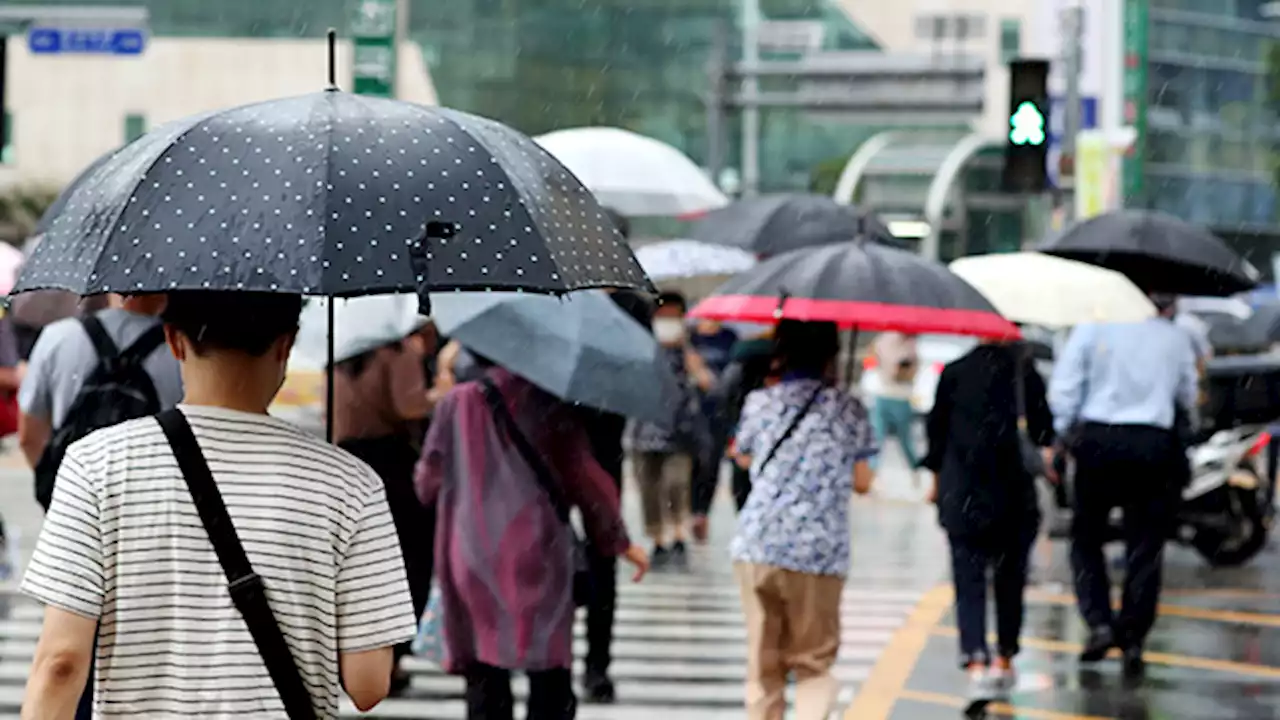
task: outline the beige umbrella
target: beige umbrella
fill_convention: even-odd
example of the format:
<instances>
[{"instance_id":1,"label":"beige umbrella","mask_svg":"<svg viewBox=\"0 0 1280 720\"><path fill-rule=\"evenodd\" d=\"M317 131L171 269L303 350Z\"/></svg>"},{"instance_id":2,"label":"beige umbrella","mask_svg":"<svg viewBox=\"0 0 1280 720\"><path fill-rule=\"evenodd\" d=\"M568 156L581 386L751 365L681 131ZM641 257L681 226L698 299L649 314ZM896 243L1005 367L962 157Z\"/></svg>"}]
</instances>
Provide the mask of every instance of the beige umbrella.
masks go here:
<instances>
[{"instance_id":1,"label":"beige umbrella","mask_svg":"<svg viewBox=\"0 0 1280 720\"><path fill-rule=\"evenodd\" d=\"M1013 322L1050 328L1065 328L1084 323L1105 322L1136 322L1155 316L1155 308L1143 292L1122 274L1096 266L1034 252L1017 252L964 257L951 263L950 269L985 296L997 311Z\"/></svg>"}]
</instances>

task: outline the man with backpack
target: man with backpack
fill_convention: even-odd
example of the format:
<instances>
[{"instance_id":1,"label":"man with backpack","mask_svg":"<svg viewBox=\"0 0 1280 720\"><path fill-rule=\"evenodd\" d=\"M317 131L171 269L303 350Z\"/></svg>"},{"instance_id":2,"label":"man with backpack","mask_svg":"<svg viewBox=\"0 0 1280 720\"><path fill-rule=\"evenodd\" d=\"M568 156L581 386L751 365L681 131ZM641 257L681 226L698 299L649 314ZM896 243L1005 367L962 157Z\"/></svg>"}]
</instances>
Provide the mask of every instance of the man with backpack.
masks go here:
<instances>
[{"instance_id":1,"label":"man with backpack","mask_svg":"<svg viewBox=\"0 0 1280 720\"><path fill-rule=\"evenodd\" d=\"M171 408L181 400L183 392L179 366L165 342L163 328L158 317L167 303L164 295L135 295L116 300L110 308L92 314L60 320L46 327L33 348L19 393L19 444L35 475L36 499L47 512L54 492L54 479L69 446L94 431ZM91 684L84 696L77 718L90 718Z\"/></svg>"}]
</instances>

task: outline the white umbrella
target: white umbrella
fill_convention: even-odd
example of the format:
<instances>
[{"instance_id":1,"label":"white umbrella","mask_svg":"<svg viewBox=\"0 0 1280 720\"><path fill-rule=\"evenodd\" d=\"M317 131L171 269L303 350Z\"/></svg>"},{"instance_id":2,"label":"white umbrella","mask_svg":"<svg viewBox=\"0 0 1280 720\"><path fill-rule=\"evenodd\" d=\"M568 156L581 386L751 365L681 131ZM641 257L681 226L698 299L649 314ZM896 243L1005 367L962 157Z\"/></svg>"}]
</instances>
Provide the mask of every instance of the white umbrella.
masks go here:
<instances>
[{"instance_id":1,"label":"white umbrella","mask_svg":"<svg viewBox=\"0 0 1280 720\"><path fill-rule=\"evenodd\" d=\"M984 295L1000 313L1013 322L1055 328L1063 328L1091 322L1136 322L1155 316L1155 308L1143 292L1122 274L1092 265L1033 252L1018 252L965 257L952 262L949 269Z\"/></svg>"},{"instance_id":2,"label":"white umbrella","mask_svg":"<svg viewBox=\"0 0 1280 720\"><path fill-rule=\"evenodd\" d=\"M637 259L647 275L655 282L677 279L712 276L731 275L751 269L758 262L753 254L742 249L687 240L678 239L656 242L638 247L635 252Z\"/></svg>"},{"instance_id":3,"label":"white umbrella","mask_svg":"<svg viewBox=\"0 0 1280 720\"><path fill-rule=\"evenodd\" d=\"M729 202L695 163L677 149L660 141L622 129L607 127L585 127L556 131L538 137L534 140L569 169L602 204L625 216L677 216L703 212L725 206Z\"/></svg>"},{"instance_id":4,"label":"white umbrella","mask_svg":"<svg viewBox=\"0 0 1280 720\"><path fill-rule=\"evenodd\" d=\"M425 325L428 319L418 314L418 297L413 294L386 294L334 300L334 362L339 364L382 346L402 340ZM323 369L327 364L328 310L328 298L310 299L302 314L298 336L290 363L291 367Z\"/></svg>"}]
</instances>

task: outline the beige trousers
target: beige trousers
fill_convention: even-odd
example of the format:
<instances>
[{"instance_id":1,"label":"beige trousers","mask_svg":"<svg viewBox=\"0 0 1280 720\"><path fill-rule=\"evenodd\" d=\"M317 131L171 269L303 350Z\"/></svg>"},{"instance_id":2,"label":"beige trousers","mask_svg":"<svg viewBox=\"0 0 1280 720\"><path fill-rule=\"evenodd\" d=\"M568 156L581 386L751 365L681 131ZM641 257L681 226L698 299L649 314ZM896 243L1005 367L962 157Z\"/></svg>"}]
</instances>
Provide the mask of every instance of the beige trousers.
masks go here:
<instances>
[{"instance_id":1,"label":"beige trousers","mask_svg":"<svg viewBox=\"0 0 1280 720\"><path fill-rule=\"evenodd\" d=\"M838 696L839 686L830 671L836 660L840 642L840 600L844 582L842 578L796 572L771 566L739 562L734 565L745 612L748 638L746 705L748 720L783 720L785 708L785 691L789 674L793 674L796 682L795 720L827 720Z\"/></svg>"},{"instance_id":2,"label":"beige trousers","mask_svg":"<svg viewBox=\"0 0 1280 720\"><path fill-rule=\"evenodd\" d=\"M640 452L633 455L634 472L641 495L643 519L646 535L659 544L664 544L682 531L684 525L688 518L691 501L691 479L693 464L691 455L680 453L656 453Z\"/></svg>"}]
</instances>

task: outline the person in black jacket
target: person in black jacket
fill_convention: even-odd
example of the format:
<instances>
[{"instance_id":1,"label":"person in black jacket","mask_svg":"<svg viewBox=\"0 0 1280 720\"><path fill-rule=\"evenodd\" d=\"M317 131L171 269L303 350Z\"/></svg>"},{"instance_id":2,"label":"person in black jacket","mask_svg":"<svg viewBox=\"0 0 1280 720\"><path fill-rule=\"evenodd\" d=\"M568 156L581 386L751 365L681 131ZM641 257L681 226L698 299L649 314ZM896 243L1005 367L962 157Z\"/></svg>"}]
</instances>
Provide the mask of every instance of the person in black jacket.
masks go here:
<instances>
[{"instance_id":1,"label":"person in black jacket","mask_svg":"<svg viewBox=\"0 0 1280 720\"><path fill-rule=\"evenodd\" d=\"M986 342L947 366L940 375L935 402L927 421L929 451L921 465L935 473L934 491L940 523L948 535L952 556L962 666L971 673L971 701L979 707L1007 693L1013 686L1012 660L1018 654L1029 553L1040 526L1035 480L1022 449L1026 441L1042 450L1047 465L1053 438L1053 424L1043 380L1028 359L1018 357L1024 346ZM997 656L991 657L986 638L987 570L992 570L997 622ZM1024 384L1025 436L1020 429L1016 382Z\"/></svg>"},{"instance_id":2,"label":"person in black jacket","mask_svg":"<svg viewBox=\"0 0 1280 720\"><path fill-rule=\"evenodd\" d=\"M587 604L587 651L582 685L584 701L590 703L612 703L615 698L615 688L608 674L612 658L611 650L617 590L616 557L608 554L599 554L588 548L591 589ZM596 460L614 479L621 494L623 467L623 437L627 422L625 417L580 406L579 410ZM648 331L651 327L654 304L643 294L627 290L614 290L609 293L614 302ZM614 215L614 222L625 237L628 229L625 219Z\"/></svg>"}]
</instances>

